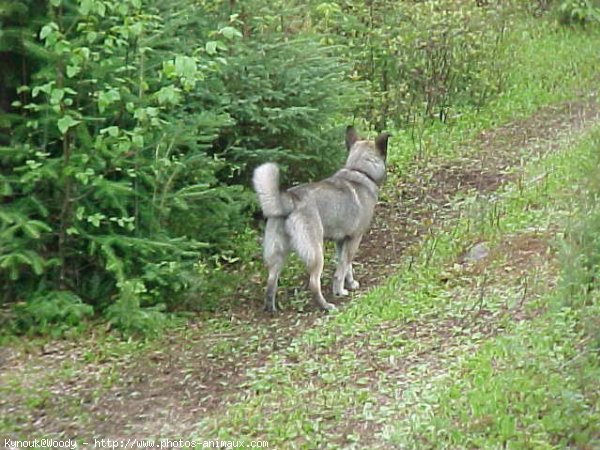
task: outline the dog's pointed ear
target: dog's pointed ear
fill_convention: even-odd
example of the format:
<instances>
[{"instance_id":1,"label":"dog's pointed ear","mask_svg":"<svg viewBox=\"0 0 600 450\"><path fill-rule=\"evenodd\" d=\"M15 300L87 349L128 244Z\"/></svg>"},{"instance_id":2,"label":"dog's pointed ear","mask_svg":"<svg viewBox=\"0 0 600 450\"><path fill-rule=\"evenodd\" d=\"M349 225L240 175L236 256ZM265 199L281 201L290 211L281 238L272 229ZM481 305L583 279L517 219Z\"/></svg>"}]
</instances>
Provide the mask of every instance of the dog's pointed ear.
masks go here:
<instances>
[{"instance_id":1,"label":"dog's pointed ear","mask_svg":"<svg viewBox=\"0 0 600 450\"><path fill-rule=\"evenodd\" d=\"M346 131L345 140L347 150L350 151L355 142L359 141L359 137L354 127L350 125L346 127Z\"/></svg>"},{"instance_id":2,"label":"dog's pointed ear","mask_svg":"<svg viewBox=\"0 0 600 450\"><path fill-rule=\"evenodd\" d=\"M375 140L375 145L377 149L384 158L388 156L387 155L388 140L391 135L389 133L385 132L378 135Z\"/></svg>"}]
</instances>

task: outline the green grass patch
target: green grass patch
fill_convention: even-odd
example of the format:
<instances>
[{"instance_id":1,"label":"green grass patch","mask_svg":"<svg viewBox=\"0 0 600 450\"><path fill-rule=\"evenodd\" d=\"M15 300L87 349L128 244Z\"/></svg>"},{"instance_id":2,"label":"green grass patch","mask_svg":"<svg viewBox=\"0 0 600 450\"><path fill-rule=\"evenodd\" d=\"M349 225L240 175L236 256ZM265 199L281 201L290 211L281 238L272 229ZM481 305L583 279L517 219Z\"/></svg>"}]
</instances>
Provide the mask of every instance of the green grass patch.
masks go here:
<instances>
[{"instance_id":1,"label":"green grass patch","mask_svg":"<svg viewBox=\"0 0 600 450\"><path fill-rule=\"evenodd\" d=\"M563 272L558 291L545 297L547 312L535 320L517 324L509 335L501 336L486 343L473 355L463 355L442 381L424 386L417 383L405 397L414 399L409 408L416 412L399 423L389 437L392 444L409 449L516 448L524 449L595 448L600 445L600 367L597 356L600 345L597 318L600 312L598 289L600 228L598 200L600 189L597 180L597 169L600 159L597 150L600 144L600 129L596 129L585 141L570 151L564 151L540 165L537 169L553 172L552 183L543 197L547 204L544 209L552 220L560 220L561 215L568 214L575 230L563 243L565 250L562 257Z\"/></svg>"},{"instance_id":2,"label":"green grass patch","mask_svg":"<svg viewBox=\"0 0 600 450\"><path fill-rule=\"evenodd\" d=\"M98 329L93 337L86 339L81 338L76 345L73 341L53 341L46 337L19 342L12 342L12 350L20 356L11 360L0 374L0 407L4 408L11 407L11 413L2 415L0 419L0 434L17 439L43 438L48 436L47 430L31 429L32 425L41 417L57 420L84 429L88 427L91 420L87 405L98 401L108 390L125 382L126 369L131 369L133 362L143 354L163 349L158 341L130 340L126 341ZM39 355L44 351L47 355ZM30 354L29 359L24 356Z\"/></svg>"}]
</instances>

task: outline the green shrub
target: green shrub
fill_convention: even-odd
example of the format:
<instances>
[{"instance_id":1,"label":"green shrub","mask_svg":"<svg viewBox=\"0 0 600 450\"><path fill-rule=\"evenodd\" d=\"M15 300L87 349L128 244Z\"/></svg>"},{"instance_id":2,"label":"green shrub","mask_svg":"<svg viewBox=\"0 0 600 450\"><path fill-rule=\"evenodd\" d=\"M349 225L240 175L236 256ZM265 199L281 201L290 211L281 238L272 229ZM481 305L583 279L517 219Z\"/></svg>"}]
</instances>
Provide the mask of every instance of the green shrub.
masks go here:
<instances>
[{"instance_id":1,"label":"green shrub","mask_svg":"<svg viewBox=\"0 0 600 450\"><path fill-rule=\"evenodd\" d=\"M563 24L577 24L582 25L593 22L598 23L600 22L600 4L598 1L590 0L564 0L558 5L557 10L559 21Z\"/></svg>"},{"instance_id":2,"label":"green shrub","mask_svg":"<svg viewBox=\"0 0 600 450\"><path fill-rule=\"evenodd\" d=\"M21 88L21 99L12 104L19 115L11 115L12 130L10 145L2 147L0 181L3 209L0 215L0 272L12 280L1 287L4 299L28 299L41 289L66 291L103 310L116 301L137 297L143 307L163 303L166 296L172 302L190 283L189 276L203 251L248 220L236 218L249 203L239 187L227 187L215 174L227 163L207 152L220 127L230 123L226 115L210 110L185 111L186 99L193 97L196 85L222 63L198 55L193 47L186 54L169 51L157 43L165 34L165 20L156 9L137 0L119 1L85 1L77 3L54 1L48 6L48 21L38 32L42 43L35 48L46 64L31 76L30 84ZM192 219L210 211L220 212L200 229ZM129 289L130 280L136 280L136 290Z\"/></svg>"},{"instance_id":3,"label":"green shrub","mask_svg":"<svg viewBox=\"0 0 600 450\"><path fill-rule=\"evenodd\" d=\"M328 175L339 167L345 156L343 144L343 130L340 124L352 110L360 92L360 88L351 86L344 78L347 67L331 54L333 49L322 46L310 39L286 38L276 33L245 40L235 49L228 65L223 70L223 85L220 100L224 109L233 121L233 126L221 132L219 145L230 163L238 164L242 171L240 179L246 183L252 170L259 163L269 160L278 161L286 171L291 171L294 182Z\"/></svg>"},{"instance_id":4,"label":"green shrub","mask_svg":"<svg viewBox=\"0 0 600 450\"><path fill-rule=\"evenodd\" d=\"M120 332L123 337L139 336L152 337L157 335L161 332L168 322L168 317L164 314L165 304L160 304L150 307L142 308L140 304L140 298L146 291L145 284L139 280L127 280L119 287L121 294L117 301L111 304L106 310L105 314L111 326Z\"/></svg>"},{"instance_id":5,"label":"green shrub","mask_svg":"<svg viewBox=\"0 0 600 450\"><path fill-rule=\"evenodd\" d=\"M81 329L85 327L85 320L93 315L93 308L89 305L84 304L80 298L68 291L53 291L34 295L28 302L18 303L14 309L16 317L16 331L43 335L48 334L54 337L59 337L74 328Z\"/></svg>"}]
</instances>

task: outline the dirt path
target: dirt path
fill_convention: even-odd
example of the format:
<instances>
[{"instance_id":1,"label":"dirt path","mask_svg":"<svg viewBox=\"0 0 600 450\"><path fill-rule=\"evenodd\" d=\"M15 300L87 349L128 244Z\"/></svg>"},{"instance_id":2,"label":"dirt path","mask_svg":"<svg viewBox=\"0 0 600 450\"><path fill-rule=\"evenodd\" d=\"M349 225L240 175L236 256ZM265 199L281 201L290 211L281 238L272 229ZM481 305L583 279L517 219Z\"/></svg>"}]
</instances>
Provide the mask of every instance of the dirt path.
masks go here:
<instances>
[{"instance_id":1,"label":"dirt path","mask_svg":"<svg viewBox=\"0 0 600 450\"><path fill-rule=\"evenodd\" d=\"M95 337L79 343L54 343L50 346L0 350L0 385L13 387L0 401L0 414L5 424L20 431L15 436L47 436L51 434L69 437L125 437L188 436L194 433L200 420L226 408L229 402L242 392L248 369L263 367L269 355L287 347L294 337L309 329L322 314L309 306L303 314L292 308L273 318L261 312L262 282L255 280L243 307L234 307L214 319L208 336L203 322L191 323L185 332L166 337L163 341L137 352L115 350L112 354L94 351ZM358 254L357 277L363 285L362 292L380 283L397 269L407 248L441 225L453 214L448 202L459 192L476 192L486 196L508 181L518 179L521 162L543 155L579 135L600 118L596 96L589 97L541 109L532 116L482 133L463 151L460 159L449 162L433 159L426 164L416 164L409 174L401 174L399 184L386 186L386 201L378 205L375 223ZM429 359L432 371L441 369L445 357L452 354L454 341L436 331L452 327L438 327L440 319L425 318L404 331L407 337L421 339L424 346L399 366L377 369L400 384L411 368L411 361ZM506 242L504 249L520 266L510 272L516 275L533 262L538 263L547 250L543 236L522 236L515 242ZM340 435L357 428L364 437L382 432L381 425L356 423L351 409L335 430ZM502 330L478 320L468 331L491 335ZM509 312L516 318L526 315L522 303ZM395 400L382 394L381 405ZM517 277L498 281L516 283ZM220 331L215 333L215 322Z\"/></svg>"}]
</instances>

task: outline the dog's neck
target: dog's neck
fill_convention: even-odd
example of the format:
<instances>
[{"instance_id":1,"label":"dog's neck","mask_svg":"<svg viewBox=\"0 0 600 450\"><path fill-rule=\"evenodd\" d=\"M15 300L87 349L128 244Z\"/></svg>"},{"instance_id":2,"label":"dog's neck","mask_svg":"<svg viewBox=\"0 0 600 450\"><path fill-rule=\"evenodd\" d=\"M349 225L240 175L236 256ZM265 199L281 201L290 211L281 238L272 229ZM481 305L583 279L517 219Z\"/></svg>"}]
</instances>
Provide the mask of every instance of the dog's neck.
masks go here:
<instances>
[{"instance_id":1,"label":"dog's neck","mask_svg":"<svg viewBox=\"0 0 600 450\"><path fill-rule=\"evenodd\" d=\"M367 172L363 170L355 168L346 168L346 170L347 170L359 173L365 176L366 177L376 185L379 186L379 183Z\"/></svg>"},{"instance_id":2,"label":"dog's neck","mask_svg":"<svg viewBox=\"0 0 600 450\"><path fill-rule=\"evenodd\" d=\"M358 169L347 167L340 170L339 173L346 173L342 176L349 181L357 182L363 185L367 190L376 200L378 196L379 185L371 175L365 171Z\"/></svg>"}]
</instances>

